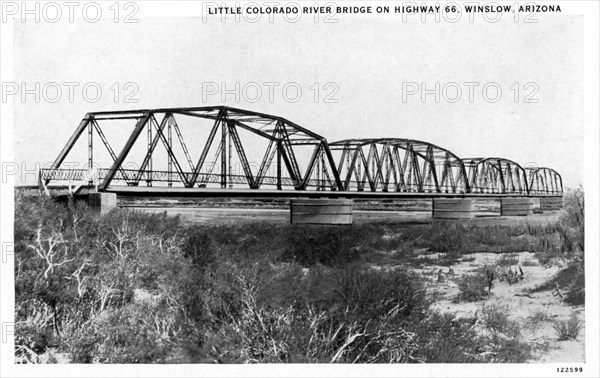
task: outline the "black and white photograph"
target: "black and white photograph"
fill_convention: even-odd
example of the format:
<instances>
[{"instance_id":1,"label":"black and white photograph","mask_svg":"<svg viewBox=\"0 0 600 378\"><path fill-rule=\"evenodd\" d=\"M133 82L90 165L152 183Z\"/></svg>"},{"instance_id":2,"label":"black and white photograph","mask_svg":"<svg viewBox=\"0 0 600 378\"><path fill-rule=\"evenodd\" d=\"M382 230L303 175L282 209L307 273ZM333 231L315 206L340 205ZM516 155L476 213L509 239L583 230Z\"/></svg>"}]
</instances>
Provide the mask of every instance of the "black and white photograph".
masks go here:
<instances>
[{"instance_id":1,"label":"black and white photograph","mask_svg":"<svg viewBox=\"0 0 600 378\"><path fill-rule=\"evenodd\" d=\"M600 3L593 1L452 1L114 1L0 1L1 150L1 377L193 377L197 376L310 377L485 376L598 377L598 303L599 97Z\"/></svg>"}]
</instances>

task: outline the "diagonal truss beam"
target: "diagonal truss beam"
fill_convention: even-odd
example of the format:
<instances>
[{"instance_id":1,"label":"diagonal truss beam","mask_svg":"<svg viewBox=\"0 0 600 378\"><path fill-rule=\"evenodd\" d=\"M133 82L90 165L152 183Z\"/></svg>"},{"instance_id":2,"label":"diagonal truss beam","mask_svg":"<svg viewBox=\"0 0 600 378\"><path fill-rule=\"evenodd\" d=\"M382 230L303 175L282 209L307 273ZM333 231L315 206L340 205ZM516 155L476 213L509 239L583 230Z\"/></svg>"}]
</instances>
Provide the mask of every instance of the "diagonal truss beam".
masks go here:
<instances>
[{"instance_id":1,"label":"diagonal truss beam","mask_svg":"<svg viewBox=\"0 0 600 378\"><path fill-rule=\"evenodd\" d=\"M230 135L232 139L237 152L250 188L254 187L254 178L244 150L240 138L238 134L235 126L231 123L227 122L228 130Z\"/></svg>"},{"instance_id":2,"label":"diagonal truss beam","mask_svg":"<svg viewBox=\"0 0 600 378\"><path fill-rule=\"evenodd\" d=\"M118 168L120 168L140 134L151 117L153 113L149 112L139 118L133 131L116 160L110 168L107 174L102 182L99 186L99 190L106 190L113 178Z\"/></svg>"},{"instance_id":3,"label":"diagonal truss beam","mask_svg":"<svg viewBox=\"0 0 600 378\"><path fill-rule=\"evenodd\" d=\"M182 169L180 164L175 155L168 141L165 137L163 131L164 123L169 122L172 118L172 116L164 116L160 127L153 114L151 117L152 122L156 128L157 135L162 141L172 162L175 166L181 180L185 187L191 187L190 183Z\"/></svg>"},{"instance_id":4,"label":"diagonal truss beam","mask_svg":"<svg viewBox=\"0 0 600 378\"><path fill-rule=\"evenodd\" d=\"M195 168L193 169L193 173L191 179L190 177L190 181L191 187L195 185L198 177L205 162L207 156L209 152L219 127L223 120L224 115L224 111L220 111L219 116L217 117L209 135L206 143L200 156Z\"/></svg>"}]
</instances>

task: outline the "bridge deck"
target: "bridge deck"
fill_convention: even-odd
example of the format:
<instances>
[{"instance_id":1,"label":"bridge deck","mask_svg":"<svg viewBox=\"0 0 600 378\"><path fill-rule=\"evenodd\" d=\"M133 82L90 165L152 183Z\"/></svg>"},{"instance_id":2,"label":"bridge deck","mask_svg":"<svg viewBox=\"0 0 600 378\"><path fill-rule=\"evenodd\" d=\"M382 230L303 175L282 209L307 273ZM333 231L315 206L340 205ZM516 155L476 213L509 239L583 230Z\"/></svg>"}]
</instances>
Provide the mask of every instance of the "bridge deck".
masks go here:
<instances>
[{"instance_id":1,"label":"bridge deck","mask_svg":"<svg viewBox=\"0 0 600 378\"><path fill-rule=\"evenodd\" d=\"M429 193L415 192L382 192L360 191L319 191L297 190L233 189L187 188L147 187L139 187L111 186L104 191L114 193L121 197L195 197L199 198L204 197L225 197L272 198L296 198L300 197L315 198L354 198L377 199L425 199L445 197L460 198L491 198L524 197L536 198L541 197L561 197L561 195L534 195L526 196L517 193L513 194L489 193L439 193L433 192Z\"/></svg>"}]
</instances>

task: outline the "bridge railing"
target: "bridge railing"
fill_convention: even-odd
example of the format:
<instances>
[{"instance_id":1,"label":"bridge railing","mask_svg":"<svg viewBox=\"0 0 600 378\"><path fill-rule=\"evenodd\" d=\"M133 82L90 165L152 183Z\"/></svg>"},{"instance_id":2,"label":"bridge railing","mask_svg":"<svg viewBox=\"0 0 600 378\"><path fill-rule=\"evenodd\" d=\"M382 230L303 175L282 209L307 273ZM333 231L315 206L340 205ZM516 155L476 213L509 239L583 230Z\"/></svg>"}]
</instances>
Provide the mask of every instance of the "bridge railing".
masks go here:
<instances>
[{"instance_id":1,"label":"bridge railing","mask_svg":"<svg viewBox=\"0 0 600 378\"><path fill-rule=\"evenodd\" d=\"M67 169L63 168L61 169L40 169L39 176L40 186L43 182L46 185L52 181L57 181L73 183L77 183L92 182L97 181L98 174L96 169Z\"/></svg>"},{"instance_id":2,"label":"bridge railing","mask_svg":"<svg viewBox=\"0 0 600 378\"><path fill-rule=\"evenodd\" d=\"M121 169L114 173L113 180L117 182L123 182L130 186L137 186L141 182L151 183L155 182L178 183L182 184L184 181L191 182L194 172L184 172L180 173L172 171ZM280 182L281 186L290 187L294 187L299 184L288 177L265 176L262 181L262 185L276 185ZM222 179L222 174L200 173L197 179L197 185L200 187L210 184L220 184ZM227 174L227 182L230 184L249 186L247 176L243 175ZM309 187L328 189L328 180L309 179L307 185ZM108 175L110 169L104 168L99 168L97 172L100 180Z\"/></svg>"},{"instance_id":3,"label":"bridge railing","mask_svg":"<svg viewBox=\"0 0 600 378\"><path fill-rule=\"evenodd\" d=\"M93 169L40 169L39 174L40 189L44 188L51 182L73 185L95 185L102 181L109 173L109 168L95 168ZM169 183L182 185L183 181L179 172L120 169L115 172L113 179L115 183L122 183L129 186L137 186L143 183L150 186L154 182ZM287 177L265 176L261 184L276 186L279 182L282 187L292 188L296 187L298 183ZM222 179L221 174L205 173L200 173L196 185L201 188L209 184L220 184ZM562 195L562 186L555 187L549 185L541 189L533 188L529 194L535 196L555 196ZM436 193L436 187L432 185L426 185L421 188L412 185L402 189L394 186L389 187L389 192L413 192ZM489 194L528 195L516 190L506 192L474 186L469 194ZM306 186L320 190L334 190L326 179L310 179ZM249 187L246 175L235 175L231 174L227 176L227 184L232 185ZM361 191L357 181L351 180L347 191ZM181 172L187 181L191 179L193 172ZM369 191L368 187L363 189L365 191Z\"/></svg>"}]
</instances>

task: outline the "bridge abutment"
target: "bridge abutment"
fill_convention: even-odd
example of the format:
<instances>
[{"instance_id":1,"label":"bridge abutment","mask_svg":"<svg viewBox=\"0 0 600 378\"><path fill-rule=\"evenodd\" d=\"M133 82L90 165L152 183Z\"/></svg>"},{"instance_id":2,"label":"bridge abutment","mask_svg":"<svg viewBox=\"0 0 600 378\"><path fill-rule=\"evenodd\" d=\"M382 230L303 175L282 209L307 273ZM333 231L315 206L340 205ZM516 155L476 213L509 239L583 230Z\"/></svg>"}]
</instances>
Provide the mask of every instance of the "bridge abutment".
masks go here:
<instances>
[{"instance_id":1,"label":"bridge abutment","mask_svg":"<svg viewBox=\"0 0 600 378\"><path fill-rule=\"evenodd\" d=\"M532 199L528 198L501 198L501 216L527 216L533 214L533 203Z\"/></svg>"},{"instance_id":2,"label":"bridge abutment","mask_svg":"<svg viewBox=\"0 0 600 378\"><path fill-rule=\"evenodd\" d=\"M117 207L117 193L105 193L99 192L97 193L89 193L84 196L86 196L85 200L89 208L96 211L101 215L108 213L111 210Z\"/></svg>"},{"instance_id":3,"label":"bridge abutment","mask_svg":"<svg viewBox=\"0 0 600 378\"><path fill-rule=\"evenodd\" d=\"M434 198L432 205L432 217L435 219L473 219L475 216L475 200L470 198L451 199L447 198Z\"/></svg>"}]
</instances>

